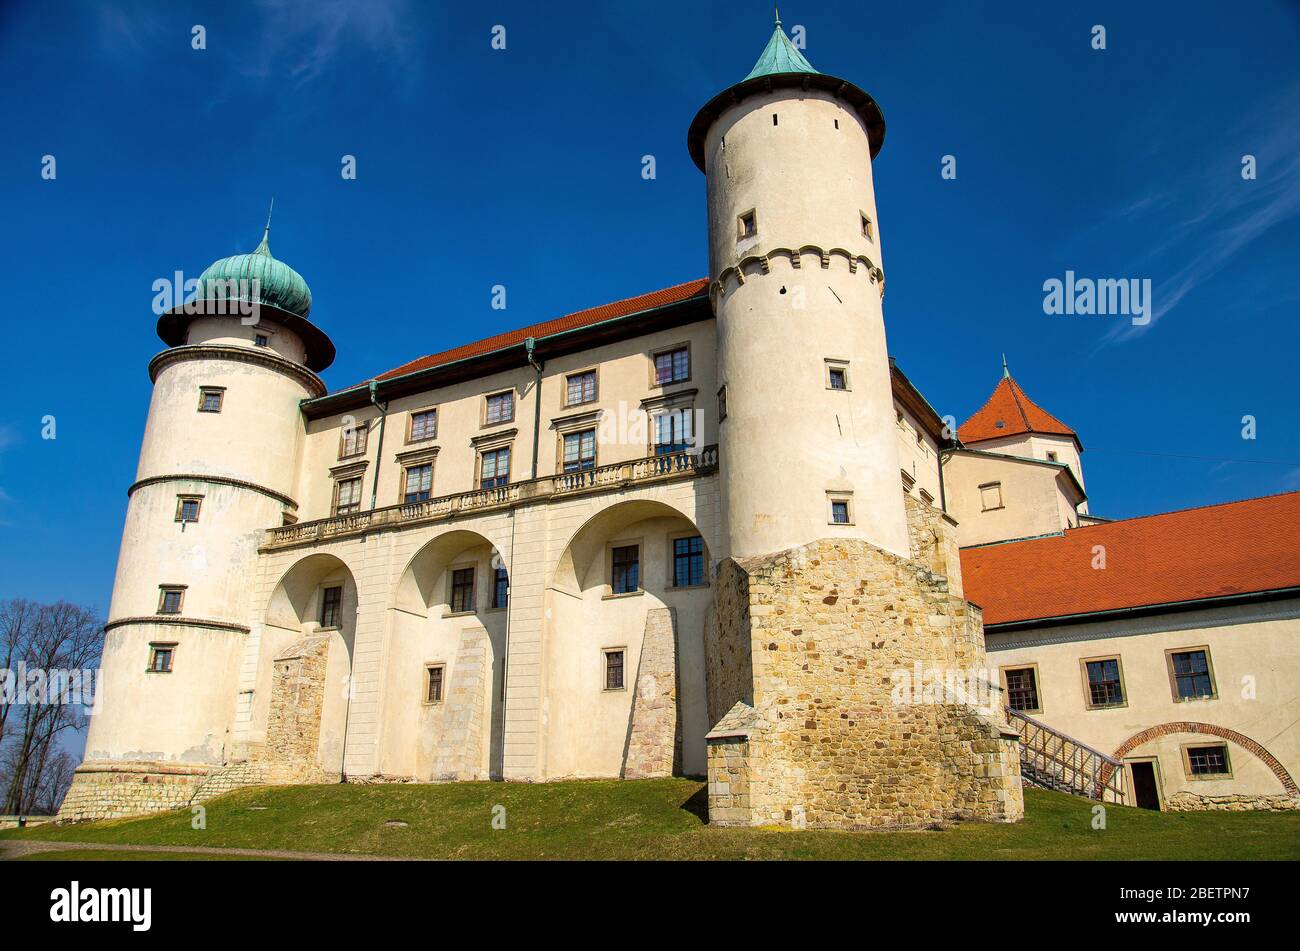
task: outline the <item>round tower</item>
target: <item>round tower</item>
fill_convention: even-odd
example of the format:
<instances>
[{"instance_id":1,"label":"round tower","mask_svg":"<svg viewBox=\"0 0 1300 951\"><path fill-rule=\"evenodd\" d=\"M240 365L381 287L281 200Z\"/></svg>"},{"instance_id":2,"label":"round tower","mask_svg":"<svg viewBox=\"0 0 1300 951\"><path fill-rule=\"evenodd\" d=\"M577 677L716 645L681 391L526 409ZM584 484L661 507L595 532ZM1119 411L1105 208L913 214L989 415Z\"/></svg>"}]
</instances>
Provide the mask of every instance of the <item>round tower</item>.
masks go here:
<instances>
[{"instance_id":1,"label":"round tower","mask_svg":"<svg viewBox=\"0 0 1300 951\"><path fill-rule=\"evenodd\" d=\"M875 100L852 83L817 72L785 35L780 20L751 74L704 105L687 135L690 154L707 177L710 291L718 330L720 401L725 415L720 427L725 533L732 557L746 557L777 551L824 537L857 537L905 557L909 550L882 305L884 279L871 163L883 143L884 121Z\"/></svg>"},{"instance_id":2,"label":"round tower","mask_svg":"<svg viewBox=\"0 0 1300 951\"><path fill-rule=\"evenodd\" d=\"M301 275L271 255L268 229L255 251L218 260L203 272L192 300L161 315L156 330L167 346L148 366L154 386L135 481L128 491L129 500L106 632L97 711L91 718L85 759L63 809L65 814L120 814L141 810L140 795L162 806L183 803L207 770L225 761L244 644L250 629L250 601L258 547L265 529L296 520L295 475L304 432L298 402L326 391L317 374L332 362L335 351L328 337L308 320L312 296ZM138 773L142 783L122 782Z\"/></svg>"}]
</instances>

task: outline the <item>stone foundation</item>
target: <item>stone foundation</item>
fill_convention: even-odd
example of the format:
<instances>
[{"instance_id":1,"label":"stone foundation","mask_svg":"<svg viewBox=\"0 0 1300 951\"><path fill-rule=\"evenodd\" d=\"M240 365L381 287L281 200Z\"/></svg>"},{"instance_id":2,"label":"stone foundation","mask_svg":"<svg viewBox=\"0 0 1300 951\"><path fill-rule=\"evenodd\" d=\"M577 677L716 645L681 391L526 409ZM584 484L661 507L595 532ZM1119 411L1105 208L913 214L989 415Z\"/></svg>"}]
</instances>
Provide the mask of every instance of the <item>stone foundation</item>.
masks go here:
<instances>
[{"instance_id":1,"label":"stone foundation","mask_svg":"<svg viewBox=\"0 0 1300 951\"><path fill-rule=\"evenodd\" d=\"M279 784L339 782L341 775L324 771L319 764L321 720L324 703L330 638L326 635L315 634L294 643L273 660L273 667L266 744L251 750L250 763L261 769L266 781Z\"/></svg>"},{"instance_id":2,"label":"stone foundation","mask_svg":"<svg viewBox=\"0 0 1300 951\"><path fill-rule=\"evenodd\" d=\"M629 736L621 778L636 779L666 777L680 772L681 756L681 738L680 713L677 693L676 648L676 614L673 608L655 608L647 612L632 708Z\"/></svg>"},{"instance_id":3,"label":"stone foundation","mask_svg":"<svg viewBox=\"0 0 1300 951\"><path fill-rule=\"evenodd\" d=\"M187 806L211 772L211 768L202 766L172 766L156 763L106 762L88 761L78 767L57 816L59 822L86 821L127 817Z\"/></svg>"},{"instance_id":4,"label":"stone foundation","mask_svg":"<svg viewBox=\"0 0 1300 951\"><path fill-rule=\"evenodd\" d=\"M722 563L717 575L713 616L705 632L709 669L719 675L709 689L710 715L724 704L730 712L709 735L710 814L726 824L852 829L916 828L955 818L1011 822L1023 817L1018 735L1001 718L1000 703L985 711L947 695L896 703L893 688L900 673L984 670L985 665L980 612L961 597L958 555L952 527L939 512L909 503L912 557L906 560L859 540L827 539L768 556Z\"/></svg>"},{"instance_id":5,"label":"stone foundation","mask_svg":"<svg viewBox=\"0 0 1300 951\"><path fill-rule=\"evenodd\" d=\"M1182 791L1169 796L1165 802L1165 808L1170 811L1279 811L1300 809L1300 798L1282 794L1257 796L1237 794L1214 796L1208 796Z\"/></svg>"}]
</instances>

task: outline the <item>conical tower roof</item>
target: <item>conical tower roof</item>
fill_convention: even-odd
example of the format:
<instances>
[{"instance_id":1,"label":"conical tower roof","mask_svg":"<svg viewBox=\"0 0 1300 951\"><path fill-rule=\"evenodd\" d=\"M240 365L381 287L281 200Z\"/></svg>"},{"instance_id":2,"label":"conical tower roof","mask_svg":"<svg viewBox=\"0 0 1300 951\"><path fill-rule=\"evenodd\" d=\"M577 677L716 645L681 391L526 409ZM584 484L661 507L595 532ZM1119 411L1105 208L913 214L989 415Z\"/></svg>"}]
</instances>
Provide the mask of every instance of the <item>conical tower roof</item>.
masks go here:
<instances>
[{"instance_id":1,"label":"conical tower roof","mask_svg":"<svg viewBox=\"0 0 1300 951\"><path fill-rule=\"evenodd\" d=\"M776 22L774 32L751 72L744 79L748 80L763 76L788 73L802 73L815 74L819 71L815 70L800 50L796 48L786 35L778 18Z\"/></svg>"},{"instance_id":2,"label":"conical tower roof","mask_svg":"<svg viewBox=\"0 0 1300 951\"><path fill-rule=\"evenodd\" d=\"M984 441L1034 433L1068 437L1079 443L1078 435L1074 430L1030 399L1009 372L1004 361L1003 376L984 405L958 428L958 436L962 443L969 445Z\"/></svg>"}]
</instances>

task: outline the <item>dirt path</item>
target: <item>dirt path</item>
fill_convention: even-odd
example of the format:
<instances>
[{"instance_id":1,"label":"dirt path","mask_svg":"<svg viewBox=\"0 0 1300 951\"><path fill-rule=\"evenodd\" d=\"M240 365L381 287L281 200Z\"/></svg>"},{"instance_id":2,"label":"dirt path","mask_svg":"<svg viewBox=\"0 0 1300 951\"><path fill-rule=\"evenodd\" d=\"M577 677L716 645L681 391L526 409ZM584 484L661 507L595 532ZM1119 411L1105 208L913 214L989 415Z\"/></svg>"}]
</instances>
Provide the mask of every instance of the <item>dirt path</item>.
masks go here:
<instances>
[{"instance_id":1,"label":"dirt path","mask_svg":"<svg viewBox=\"0 0 1300 951\"><path fill-rule=\"evenodd\" d=\"M138 845L37 840L8 839L0 841L0 860L9 860L39 852L91 850L95 851L205 854L305 861L408 861L397 857L315 852L305 852L281 850L259 850L255 849L152 845Z\"/></svg>"}]
</instances>

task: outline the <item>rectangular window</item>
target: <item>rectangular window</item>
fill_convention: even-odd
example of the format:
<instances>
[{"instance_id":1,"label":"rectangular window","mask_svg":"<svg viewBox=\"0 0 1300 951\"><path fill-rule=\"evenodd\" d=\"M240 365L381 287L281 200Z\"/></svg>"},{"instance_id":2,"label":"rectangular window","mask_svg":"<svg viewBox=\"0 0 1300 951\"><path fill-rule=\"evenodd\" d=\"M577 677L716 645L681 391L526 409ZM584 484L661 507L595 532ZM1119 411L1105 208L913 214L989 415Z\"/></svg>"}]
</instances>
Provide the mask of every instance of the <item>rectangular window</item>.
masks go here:
<instances>
[{"instance_id":1,"label":"rectangular window","mask_svg":"<svg viewBox=\"0 0 1300 951\"><path fill-rule=\"evenodd\" d=\"M831 522L834 524L851 524L848 500L831 500Z\"/></svg>"},{"instance_id":2,"label":"rectangular window","mask_svg":"<svg viewBox=\"0 0 1300 951\"><path fill-rule=\"evenodd\" d=\"M862 234L870 241L874 241L873 228L873 224L871 219L866 215L860 212Z\"/></svg>"},{"instance_id":3,"label":"rectangular window","mask_svg":"<svg viewBox=\"0 0 1300 951\"><path fill-rule=\"evenodd\" d=\"M1187 765L1189 774L1195 777L1204 776L1221 776L1230 774L1230 769L1226 744L1186 747L1186 754Z\"/></svg>"},{"instance_id":4,"label":"rectangular window","mask_svg":"<svg viewBox=\"0 0 1300 951\"><path fill-rule=\"evenodd\" d=\"M639 546L634 545L613 548L611 559L612 568L611 581L612 593L617 594L631 593L639 590Z\"/></svg>"},{"instance_id":5,"label":"rectangular window","mask_svg":"<svg viewBox=\"0 0 1300 951\"><path fill-rule=\"evenodd\" d=\"M474 611L475 567L454 569L452 573L450 607L451 613L461 613Z\"/></svg>"},{"instance_id":6,"label":"rectangular window","mask_svg":"<svg viewBox=\"0 0 1300 951\"><path fill-rule=\"evenodd\" d=\"M322 589L321 595L320 618L320 627L325 628L336 628L341 626L342 612L342 600L343 588L339 586L333 586Z\"/></svg>"},{"instance_id":7,"label":"rectangular window","mask_svg":"<svg viewBox=\"0 0 1300 951\"><path fill-rule=\"evenodd\" d=\"M678 587L689 587L704 584L704 553L702 537L693 536L673 539L673 586Z\"/></svg>"},{"instance_id":8,"label":"rectangular window","mask_svg":"<svg viewBox=\"0 0 1300 951\"><path fill-rule=\"evenodd\" d=\"M507 569L503 567L495 568L492 602L492 608L502 609L508 607L509 585Z\"/></svg>"},{"instance_id":9,"label":"rectangular window","mask_svg":"<svg viewBox=\"0 0 1300 951\"><path fill-rule=\"evenodd\" d=\"M672 350L659 353L654 356L655 372L655 385L663 385L687 381L690 377L689 347L681 347Z\"/></svg>"},{"instance_id":10,"label":"rectangular window","mask_svg":"<svg viewBox=\"0 0 1300 951\"><path fill-rule=\"evenodd\" d=\"M655 440L655 456L687 451L694 445L693 421L694 413L693 408L685 408L664 413L653 417Z\"/></svg>"},{"instance_id":11,"label":"rectangular window","mask_svg":"<svg viewBox=\"0 0 1300 951\"><path fill-rule=\"evenodd\" d=\"M495 450L484 451L481 456L480 488L490 488L509 484L510 466L510 451L508 447Z\"/></svg>"},{"instance_id":12,"label":"rectangular window","mask_svg":"<svg viewBox=\"0 0 1300 951\"><path fill-rule=\"evenodd\" d=\"M514 394L512 390L486 396L485 425L492 425L514 421Z\"/></svg>"},{"instance_id":13,"label":"rectangular window","mask_svg":"<svg viewBox=\"0 0 1300 951\"><path fill-rule=\"evenodd\" d=\"M160 586L159 604L157 614L180 614L183 606L184 586Z\"/></svg>"},{"instance_id":14,"label":"rectangular window","mask_svg":"<svg viewBox=\"0 0 1300 951\"><path fill-rule=\"evenodd\" d=\"M1125 702L1121 680L1119 658L1114 658L1085 661L1089 706L1094 707L1122 706Z\"/></svg>"},{"instance_id":15,"label":"rectangular window","mask_svg":"<svg viewBox=\"0 0 1300 951\"><path fill-rule=\"evenodd\" d=\"M362 478L358 477L339 480L336 484L335 493L334 516L357 513L360 509Z\"/></svg>"},{"instance_id":16,"label":"rectangular window","mask_svg":"<svg viewBox=\"0 0 1300 951\"><path fill-rule=\"evenodd\" d=\"M837 367L830 367L828 371L829 378L828 383L829 388L833 390L847 390L847 375L845 369Z\"/></svg>"},{"instance_id":17,"label":"rectangular window","mask_svg":"<svg viewBox=\"0 0 1300 951\"><path fill-rule=\"evenodd\" d=\"M605 661L605 690L620 690L624 688L624 663L625 651L621 649L604 651Z\"/></svg>"},{"instance_id":18,"label":"rectangular window","mask_svg":"<svg viewBox=\"0 0 1300 951\"><path fill-rule=\"evenodd\" d=\"M152 643L150 647L150 653L148 671L166 673L172 672L175 647L175 643Z\"/></svg>"},{"instance_id":19,"label":"rectangular window","mask_svg":"<svg viewBox=\"0 0 1300 951\"><path fill-rule=\"evenodd\" d=\"M404 471L404 480L403 503L409 503L427 500L431 497L433 470L433 463L424 463L406 467Z\"/></svg>"},{"instance_id":20,"label":"rectangular window","mask_svg":"<svg viewBox=\"0 0 1300 951\"><path fill-rule=\"evenodd\" d=\"M596 371L590 370L566 376L566 406L572 406L591 402L596 399Z\"/></svg>"},{"instance_id":21,"label":"rectangular window","mask_svg":"<svg viewBox=\"0 0 1300 951\"><path fill-rule=\"evenodd\" d=\"M574 433L566 433L563 438L563 471L567 473L595 468L596 456L596 429L590 429Z\"/></svg>"},{"instance_id":22,"label":"rectangular window","mask_svg":"<svg viewBox=\"0 0 1300 951\"><path fill-rule=\"evenodd\" d=\"M262 334L257 334L254 341L256 346L261 347L269 347L269 336Z\"/></svg>"},{"instance_id":23,"label":"rectangular window","mask_svg":"<svg viewBox=\"0 0 1300 951\"><path fill-rule=\"evenodd\" d=\"M201 499L196 497L188 497L180 496L178 502L175 520L182 522L198 522L201 504Z\"/></svg>"},{"instance_id":24,"label":"rectangular window","mask_svg":"<svg viewBox=\"0 0 1300 951\"><path fill-rule=\"evenodd\" d=\"M754 237L757 233L756 218L756 213L753 209L738 216L738 240L743 240Z\"/></svg>"},{"instance_id":25,"label":"rectangular window","mask_svg":"<svg viewBox=\"0 0 1300 951\"><path fill-rule=\"evenodd\" d=\"M1048 461L1053 462L1058 461L1058 457L1056 452L1052 451L1047 451L1046 455Z\"/></svg>"},{"instance_id":26,"label":"rectangular window","mask_svg":"<svg viewBox=\"0 0 1300 951\"><path fill-rule=\"evenodd\" d=\"M1007 704L1014 710L1032 712L1040 710L1035 667L1005 670Z\"/></svg>"},{"instance_id":27,"label":"rectangular window","mask_svg":"<svg viewBox=\"0 0 1300 951\"><path fill-rule=\"evenodd\" d=\"M413 442L436 438L437 432L437 409L431 409L423 411L412 413L410 419L410 430L408 442Z\"/></svg>"},{"instance_id":28,"label":"rectangular window","mask_svg":"<svg viewBox=\"0 0 1300 951\"><path fill-rule=\"evenodd\" d=\"M1000 481L979 486L982 508L984 512L1003 508L1003 501Z\"/></svg>"},{"instance_id":29,"label":"rectangular window","mask_svg":"<svg viewBox=\"0 0 1300 951\"><path fill-rule=\"evenodd\" d=\"M340 459L365 454L368 441L368 422L359 422L343 428L341 432L339 455Z\"/></svg>"},{"instance_id":30,"label":"rectangular window","mask_svg":"<svg viewBox=\"0 0 1300 951\"><path fill-rule=\"evenodd\" d=\"M222 409L224 393L224 388L208 387L201 387L201 395L199 407L199 412L220 413Z\"/></svg>"},{"instance_id":31,"label":"rectangular window","mask_svg":"<svg viewBox=\"0 0 1300 951\"><path fill-rule=\"evenodd\" d=\"M1207 650L1203 649L1185 651L1171 651L1168 655L1172 678L1174 682L1174 700L1182 700L1212 698L1216 696L1212 673Z\"/></svg>"},{"instance_id":32,"label":"rectangular window","mask_svg":"<svg viewBox=\"0 0 1300 951\"><path fill-rule=\"evenodd\" d=\"M445 666L439 665L426 667L427 675L426 704L436 704L441 703L443 699L444 677Z\"/></svg>"},{"instance_id":33,"label":"rectangular window","mask_svg":"<svg viewBox=\"0 0 1300 951\"><path fill-rule=\"evenodd\" d=\"M727 415L727 386L724 384L718 391L717 395L718 401L719 422L726 419Z\"/></svg>"}]
</instances>

